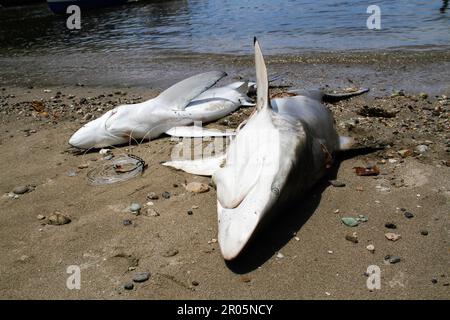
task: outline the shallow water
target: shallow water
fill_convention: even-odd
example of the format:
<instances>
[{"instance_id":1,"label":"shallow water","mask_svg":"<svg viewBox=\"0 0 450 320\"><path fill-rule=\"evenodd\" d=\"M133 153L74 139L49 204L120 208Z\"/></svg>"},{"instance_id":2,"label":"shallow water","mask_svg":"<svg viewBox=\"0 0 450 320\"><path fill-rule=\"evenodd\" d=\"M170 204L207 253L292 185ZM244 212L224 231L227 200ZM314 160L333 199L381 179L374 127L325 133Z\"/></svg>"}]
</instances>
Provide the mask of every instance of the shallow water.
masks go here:
<instances>
[{"instance_id":1,"label":"shallow water","mask_svg":"<svg viewBox=\"0 0 450 320\"><path fill-rule=\"evenodd\" d=\"M147 55L161 51L232 54L251 54L253 36L258 36L264 44L265 54L277 54L296 53L308 51L359 50L398 48L422 49L446 47L450 46L450 14L445 7L445 1L391 0L375 1L381 10L381 30L368 30L365 22L370 15L366 12L369 2L362 0L347 1L283 0L184 0L178 1L145 1L82 13L82 30L70 32L65 25L65 17L52 15L45 4L0 10L0 30L1 54L56 53L61 54L78 52L101 51L107 54L116 53L138 55Z\"/></svg>"}]
</instances>

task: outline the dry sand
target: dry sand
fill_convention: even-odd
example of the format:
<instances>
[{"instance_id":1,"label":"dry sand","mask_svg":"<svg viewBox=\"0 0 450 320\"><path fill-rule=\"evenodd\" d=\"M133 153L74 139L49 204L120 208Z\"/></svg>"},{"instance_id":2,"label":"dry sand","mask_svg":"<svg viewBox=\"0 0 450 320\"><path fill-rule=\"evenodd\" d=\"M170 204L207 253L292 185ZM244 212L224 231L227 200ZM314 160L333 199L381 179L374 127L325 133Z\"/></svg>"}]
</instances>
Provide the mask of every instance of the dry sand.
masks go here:
<instances>
[{"instance_id":1,"label":"dry sand","mask_svg":"<svg viewBox=\"0 0 450 320\"><path fill-rule=\"evenodd\" d=\"M427 98L419 96L419 92L406 92L406 96L390 97L391 91L379 92L331 105L340 133L357 137L363 146L385 146L382 150L342 155L328 177L282 216L278 217L255 237L241 257L233 263L227 263L222 259L218 245L213 239L217 239L216 194L214 189L202 194L189 194L181 185L187 181L209 182L208 178L189 175L160 165L160 161L169 159L173 144L168 136L138 145L114 149L114 155L130 152L143 158L148 165L142 176L116 185L90 186L85 174L103 161L97 151L78 156L67 152L69 137L83 122L86 113L97 116L121 102L141 101L157 94L157 90L66 86L26 88L9 86L0 92L0 191L2 195L0 199L0 299L41 299L312 299L449 299L450 265L449 229L450 177L449 100L441 95L450 93L449 88ZM71 265L81 266L81 290L70 290L66 288L67 267ZM360 116L356 113L365 105L399 112L392 118ZM371 264L381 268L381 290L368 290L366 271ZM72 222L61 226L47 225L38 215L50 216L56 210L71 216ZM216 122L216 127L236 126L251 113L252 109L241 109L223 121ZM122 286L141 270L151 272L151 278L128 292ZM352 168L376 163L382 173L375 177L359 177ZM342 224L341 217L364 215L369 219L353 229ZM156 217L145 215L150 191L159 194L153 206L160 214ZM414 148L422 144L429 146L426 152L402 158L396 151ZM14 199L7 194L19 185L34 185L35 189ZM134 216L127 209L134 200L143 206L142 215ZM43 99L47 114L34 111L29 102ZM401 239L393 243L384 237L387 232L401 233ZM400 263L390 264L385 261L385 255L395 255L401 257ZM341 188L331 186L327 180L336 178L347 185ZM349 242L345 237L357 232L358 243ZM405 218L401 207L414 214L412 219ZM398 229L390 230L385 227L386 222L394 222ZM160 197L165 190L171 193L170 200ZM370 243L375 246L374 254L365 249ZM126 218L133 222L128 227L122 223ZM79 169L81 164L88 164L89 168ZM422 230L429 231L427 236L421 235ZM76 176L67 175L75 170Z\"/></svg>"}]
</instances>

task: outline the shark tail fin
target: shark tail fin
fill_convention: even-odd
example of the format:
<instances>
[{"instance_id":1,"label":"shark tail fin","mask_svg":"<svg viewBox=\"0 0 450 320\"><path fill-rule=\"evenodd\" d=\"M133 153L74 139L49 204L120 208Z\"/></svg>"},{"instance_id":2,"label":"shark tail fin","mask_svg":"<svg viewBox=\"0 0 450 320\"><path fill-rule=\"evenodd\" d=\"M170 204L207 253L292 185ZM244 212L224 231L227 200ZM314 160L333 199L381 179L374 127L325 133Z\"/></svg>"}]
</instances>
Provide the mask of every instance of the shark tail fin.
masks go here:
<instances>
[{"instance_id":1,"label":"shark tail fin","mask_svg":"<svg viewBox=\"0 0 450 320\"><path fill-rule=\"evenodd\" d=\"M160 104L167 108L182 110L196 97L211 87L221 79L227 75L225 72L216 71L212 71L193 76L177 83L164 91L156 98Z\"/></svg>"},{"instance_id":2,"label":"shark tail fin","mask_svg":"<svg viewBox=\"0 0 450 320\"><path fill-rule=\"evenodd\" d=\"M269 85L267 71L262 52L259 44L255 36L254 40L255 54L256 80L257 92L257 98L256 107L258 111L267 108L271 108L270 104L269 91Z\"/></svg>"}]
</instances>

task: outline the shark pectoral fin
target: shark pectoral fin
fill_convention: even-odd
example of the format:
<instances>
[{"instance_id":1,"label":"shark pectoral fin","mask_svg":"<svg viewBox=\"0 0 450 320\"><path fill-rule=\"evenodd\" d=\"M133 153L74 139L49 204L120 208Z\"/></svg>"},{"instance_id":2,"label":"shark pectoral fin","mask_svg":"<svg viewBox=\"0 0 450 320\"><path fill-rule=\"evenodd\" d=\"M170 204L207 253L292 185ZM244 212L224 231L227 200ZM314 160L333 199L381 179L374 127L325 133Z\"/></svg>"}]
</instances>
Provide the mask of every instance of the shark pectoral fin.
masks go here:
<instances>
[{"instance_id":1,"label":"shark pectoral fin","mask_svg":"<svg viewBox=\"0 0 450 320\"><path fill-rule=\"evenodd\" d=\"M354 138L345 136L339 136L339 150L348 150L352 148L356 142Z\"/></svg>"},{"instance_id":2,"label":"shark pectoral fin","mask_svg":"<svg viewBox=\"0 0 450 320\"><path fill-rule=\"evenodd\" d=\"M170 161L162 163L162 165L170 167L187 172L192 174L206 176L212 176L215 171L219 169L224 162L226 155L224 154L211 157L192 160L180 160Z\"/></svg>"},{"instance_id":3,"label":"shark pectoral fin","mask_svg":"<svg viewBox=\"0 0 450 320\"><path fill-rule=\"evenodd\" d=\"M174 127L165 132L167 134L171 136L180 137L214 137L235 136L236 132L229 130L223 131L216 129L206 129L202 127L194 126L180 126L178 127Z\"/></svg>"},{"instance_id":4,"label":"shark pectoral fin","mask_svg":"<svg viewBox=\"0 0 450 320\"><path fill-rule=\"evenodd\" d=\"M164 91L156 98L159 104L163 105L164 107L181 110L184 110L190 101L214 85L214 84L227 75L225 72L213 71L193 76L177 83Z\"/></svg>"}]
</instances>

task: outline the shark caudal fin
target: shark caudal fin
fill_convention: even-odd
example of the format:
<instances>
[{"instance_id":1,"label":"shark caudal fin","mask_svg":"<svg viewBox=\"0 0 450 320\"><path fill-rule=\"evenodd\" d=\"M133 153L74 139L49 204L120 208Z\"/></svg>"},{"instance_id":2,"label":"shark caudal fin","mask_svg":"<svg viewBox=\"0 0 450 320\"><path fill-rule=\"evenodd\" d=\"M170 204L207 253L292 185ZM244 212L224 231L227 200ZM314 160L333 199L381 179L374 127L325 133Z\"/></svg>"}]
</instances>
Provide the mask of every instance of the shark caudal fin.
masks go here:
<instances>
[{"instance_id":1,"label":"shark caudal fin","mask_svg":"<svg viewBox=\"0 0 450 320\"><path fill-rule=\"evenodd\" d=\"M164 91L156 98L160 104L161 104L165 107L183 111L187 105L196 97L214 85L221 79L227 75L225 72L216 71L212 71L193 76L177 83Z\"/></svg>"},{"instance_id":2,"label":"shark caudal fin","mask_svg":"<svg viewBox=\"0 0 450 320\"><path fill-rule=\"evenodd\" d=\"M257 94L257 98L256 107L258 111L267 108L271 108L270 104L269 91L269 85L267 71L262 52L259 44L255 36L254 40L255 56L256 78Z\"/></svg>"}]
</instances>

